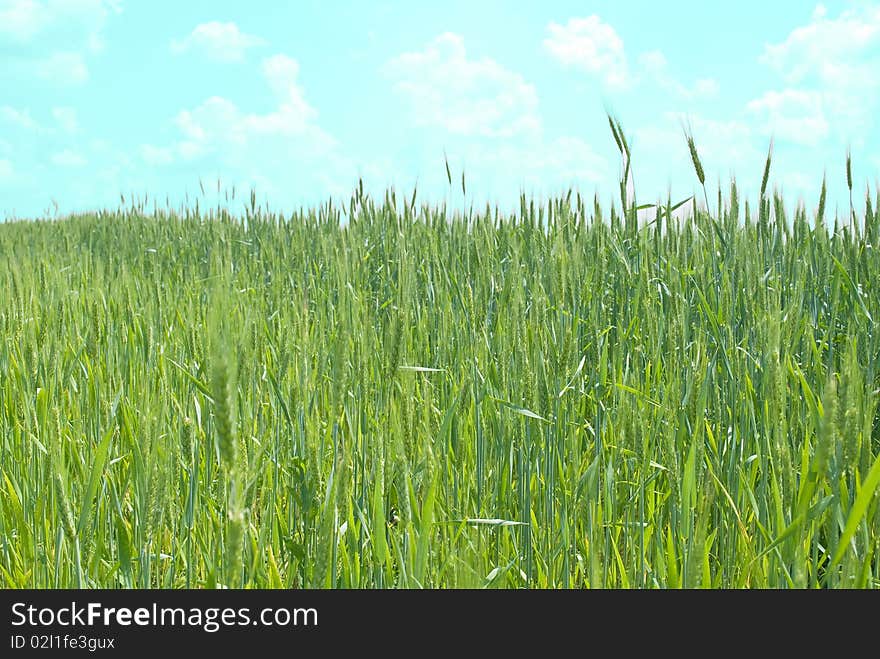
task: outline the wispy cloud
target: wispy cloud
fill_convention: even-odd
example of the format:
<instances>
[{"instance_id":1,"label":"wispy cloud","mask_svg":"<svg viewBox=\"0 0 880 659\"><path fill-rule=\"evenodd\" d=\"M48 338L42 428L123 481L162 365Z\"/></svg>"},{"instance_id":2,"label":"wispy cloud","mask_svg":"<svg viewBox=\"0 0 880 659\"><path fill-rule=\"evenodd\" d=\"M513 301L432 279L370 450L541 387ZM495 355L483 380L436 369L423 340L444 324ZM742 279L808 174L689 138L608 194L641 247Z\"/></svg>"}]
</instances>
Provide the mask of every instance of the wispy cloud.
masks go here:
<instances>
[{"instance_id":1,"label":"wispy cloud","mask_svg":"<svg viewBox=\"0 0 880 659\"><path fill-rule=\"evenodd\" d=\"M0 4L0 42L27 43L41 37L56 38L60 32L72 33L95 49L99 49L101 45L101 33L110 15L121 13L121 3L114 0L3 0Z\"/></svg>"},{"instance_id":2,"label":"wispy cloud","mask_svg":"<svg viewBox=\"0 0 880 659\"><path fill-rule=\"evenodd\" d=\"M762 119L764 132L798 144L815 145L825 139L829 132L829 123L824 112L822 94L814 90L786 89L782 91L768 91L762 96L748 103L747 108L750 112Z\"/></svg>"},{"instance_id":3,"label":"wispy cloud","mask_svg":"<svg viewBox=\"0 0 880 659\"><path fill-rule=\"evenodd\" d=\"M37 77L57 86L71 86L83 84L89 80L89 70L82 53L73 51L57 52L46 57L32 61L25 65L27 70Z\"/></svg>"},{"instance_id":4,"label":"wispy cloud","mask_svg":"<svg viewBox=\"0 0 880 659\"><path fill-rule=\"evenodd\" d=\"M61 167L76 168L82 167L86 165L87 161L81 154L68 150L63 150L63 151L53 154L50 161L57 166Z\"/></svg>"},{"instance_id":5,"label":"wispy cloud","mask_svg":"<svg viewBox=\"0 0 880 659\"><path fill-rule=\"evenodd\" d=\"M594 185L608 182L609 163L594 151L593 147L581 138L573 136L563 136L552 140L533 140L516 142L506 141L491 150L480 148L478 144L466 147L463 154L469 166L481 172L481 176L493 179L496 184L507 188L508 197L524 184L540 195L546 193L558 193L559 189L570 186Z\"/></svg>"},{"instance_id":6,"label":"wispy cloud","mask_svg":"<svg viewBox=\"0 0 880 659\"><path fill-rule=\"evenodd\" d=\"M318 154L333 148L336 141L316 124L317 112L306 100L298 80L299 66L296 60L285 55L276 55L262 60L261 71L266 82L276 96L278 106L266 113L244 112L234 101L218 96L210 97L195 107L180 111L174 121L181 134L181 139L170 146L143 145L141 152L143 160L154 165L166 165L179 160L190 161L210 156L233 161L255 143L268 150L288 148L298 156Z\"/></svg>"},{"instance_id":7,"label":"wispy cloud","mask_svg":"<svg viewBox=\"0 0 880 659\"><path fill-rule=\"evenodd\" d=\"M718 94L720 86L717 80L709 78L697 79L691 87L683 84L670 73L667 59L661 50L653 50L641 54L638 59L639 65L646 76L665 90L670 92L680 99L690 100L701 98L709 98Z\"/></svg>"},{"instance_id":8,"label":"wispy cloud","mask_svg":"<svg viewBox=\"0 0 880 659\"><path fill-rule=\"evenodd\" d=\"M604 23L598 15L592 15L585 18L572 18L564 26L552 21L547 27L547 36L544 40L543 45L550 55L563 64L583 71L598 78L610 87L621 88L629 86L629 73L623 40L611 25Z\"/></svg>"},{"instance_id":9,"label":"wispy cloud","mask_svg":"<svg viewBox=\"0 0 880 659\"><path fill-rule=\"evenodd\" d=\"M174 149L167 147L158 147L151 145L143 145L141 148L141 155L145 163L152 166L171 164L174 160Z\"/></svg>"},{"instance_id":10,"label":"wispy cloud","mask_svg":"<svg viewBox=\"0 0 880 659\"><path fill-rule=\"evenodd\" d=\"M808 23L791 31L783 41L766 45L760 61L782 77L784 87L776 98L804 99L806 94L820 94L824 108L837 132L846 132L848 138L860 139L873 124L873 118L880 108L880 43L880 5L868 3L846 9L836 17L830 17L823 5L818 5Z\"/></svg>"},{"instance_id":11,"label":"wispy cloud","mask_svg":"<svg viewBox=\"0 0 880 659\"><path fill-rule=\"evenodd\" d=\"M414 121L417 125L440 127L452 134L471 136L506 137L526 133L534 133L540 130L540 122L537 116L538 97L535 88L520 75L507 69L493 59L468 57L464 40L459 34L445 33L436 38L420 51L401 54L386 63L382 71L392 81L394 92L407 101Z\"/></svg>"},{"instance_id":12,"label":"wispy cloud","mask_svg":"<svg viewBox=\"0 0 880 659\"><path fill-rule=\"evenodd\" d=\"M73 107L54 107L52 110L52 115L58 126L66 133L73 134L79 131L79 125L77 113Z\"/></svg>"},{"instance_id":13,"label":"wispy cloud","mask_svg":"<svg viewBox=\"0 0 880 659\"><path fill-rule=\"evenodd\" d=\"M8 123L25 130L30 131L35 131L40 129L39 124L35 121L27 110L20 110L7 106L0 106L0 121Z\"/></svg>"},{"instance_id":14,"label":"wispy cloud","mask_svg":"<svg viewBox=\"0 0 880 659\"><path fill-rule=\"evenodd\" d=\"M745 183L745 190L753 190L755 183L755 175L763 163L765 145L761 143L751 123L739 118L721 118L694 113L666 112L650 124L635 128L633 132L635 172L644 190L665 195L667 186L673 186L673 195L683 195L694 190L698 185L684 134L683 126L688 126L694 137L707 182L721 180L725 186L731 176L735 176L738 182ZM655 167L645 168L639 163L653 163Z\"/></svg>"},{"instance_id":15,"label":"wispy cloud","mask_svg":"<svg viewBox=\"0 0 880 659\"><path fill-rule=\"evenodd\" d=\"M262 38L242 32L235 22L222 23L215 21L197 25L189 35L181 40L172 41L170 48L172 52L179 54L191 51L196 51L215 61L232 62L243 60L248 50L266 44Z\"/></svg>"},{"instance_id":16,"label":"wispy cloud","mask_svg":"<svg viewBox=\"0 0 880 659\"><path fill-rule=\"evenodd\" d=\"M38 79L57 86L69 86L85 83L89 78L87 58L104 50L103 32L110 17L121 12L121 3L114 0L0 0L0 45L10 49L13 56L8 59L8 70L24 78Z\"/></svg>"}]
</instances>

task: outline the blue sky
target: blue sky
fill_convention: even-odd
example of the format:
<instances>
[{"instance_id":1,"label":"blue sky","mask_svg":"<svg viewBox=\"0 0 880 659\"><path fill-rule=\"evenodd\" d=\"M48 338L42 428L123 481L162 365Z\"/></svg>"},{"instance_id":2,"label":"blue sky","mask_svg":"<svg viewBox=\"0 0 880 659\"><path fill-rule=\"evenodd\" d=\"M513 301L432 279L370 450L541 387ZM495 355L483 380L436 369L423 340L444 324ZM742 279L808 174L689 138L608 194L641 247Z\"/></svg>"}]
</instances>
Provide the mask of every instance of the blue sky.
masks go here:
<instances>
[{"instance_id":1,"label":"blue sky","mask_svg":"<svg viewBox=\"0 0 880 659\"><path fill-rule=\"evenodd\" d=\"M619 117L633 145L633 168L641 202L692 194L696 185L682 133L683 121L691 126L706 169L711 199L719 179L726 189L732 174L754 199L771 135L775 142L771 184L814 208L823 173L827 172L831 203L846 203L845 153L851 147L859 206L867 183L874 189L880 169L880 133L873 118L880 107L880 3L863 1L706 3L702 2L459 2L210 1L0 0L0 218L41 216L118 205L120 197L135 194L174 203L200 196L200 178L209 190L237 188L237 204L251 187L274 208L286 210L335 197L346 199L360 177L374 194L392 185L408 194L417 182L421 200L462 202L461 189L449 190L443 160L445 151L455 176L467 172L467 203L496 202L511 209L520 192L542 196L573 188L612 200L621 166L604 114L607 107Z\"/></svg>"}]
</instances>

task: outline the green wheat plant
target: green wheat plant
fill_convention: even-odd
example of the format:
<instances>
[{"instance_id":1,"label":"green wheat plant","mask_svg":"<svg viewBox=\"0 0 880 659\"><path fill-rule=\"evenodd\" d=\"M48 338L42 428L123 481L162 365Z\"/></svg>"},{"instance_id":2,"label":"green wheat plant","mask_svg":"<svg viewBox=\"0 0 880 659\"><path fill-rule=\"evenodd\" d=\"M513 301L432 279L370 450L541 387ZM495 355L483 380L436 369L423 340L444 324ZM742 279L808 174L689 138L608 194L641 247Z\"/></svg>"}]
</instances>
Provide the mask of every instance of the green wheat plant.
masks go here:
<instances>
[{"instance_id":1,"label":"green wheat plant","mask_svg":"<svg viewBox=\"0 0 880 659\"><path fill-rule=\"evenodd\" d=\"M703 198L638 206L631 190L633 152L618 121L609 119L623 162L620 203L607 207L572 193L544 201L522 197L519 212L461 211L388 193L380 200L363 193L284 216L257 205L254 194L241 217L206 205L149 212L144 203L56 220L0 224L0 586L7 588L607 588L880 588L880 258L876 192L862 216L851 206L842 226L829 216L824 179L815 214L800 206L792 214L768 185L772 150L768 154L755 218L737 185L711 209L697 140L685 136ZM848 190L853 188L852 160L847 158ZM448 183L459 178L445 161Z\"/></svg>"}]
</instances>

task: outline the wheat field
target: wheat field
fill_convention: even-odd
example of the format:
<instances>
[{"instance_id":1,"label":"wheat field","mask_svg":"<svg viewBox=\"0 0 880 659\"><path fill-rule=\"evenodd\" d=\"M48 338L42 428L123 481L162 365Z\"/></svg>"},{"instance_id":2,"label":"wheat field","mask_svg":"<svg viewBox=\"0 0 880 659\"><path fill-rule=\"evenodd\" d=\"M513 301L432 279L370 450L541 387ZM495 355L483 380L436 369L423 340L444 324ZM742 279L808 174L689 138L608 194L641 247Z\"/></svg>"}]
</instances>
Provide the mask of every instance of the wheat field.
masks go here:
<instances>
[{"instance_id":1,"label":"wheat field","mask_svg":"<svg viewBox=\"0 0 880 659\"><path fill-rule=\"evenodd\" d=\"M5 588L496 588L880 588L880 331L879 199L868 196L864 213L830 217L822 187L816 208L789 208L768 188L769 153L760 196L748 203L732 185L711 200L704 186L696 199L638 206L628 195L629 147L618 123L610 121L624 164L620 201L610 208L576 193L544 201L523 198L517 214L489 208L465 212L419 202L416 193L373 200L359 187L350 199L284 216L250 202L240 216L206 206L167 212L129 201L115 211L0 225L0 583ZM688 139L699 184L705 185L696 145Z\"/></svg>"}]
</instances>

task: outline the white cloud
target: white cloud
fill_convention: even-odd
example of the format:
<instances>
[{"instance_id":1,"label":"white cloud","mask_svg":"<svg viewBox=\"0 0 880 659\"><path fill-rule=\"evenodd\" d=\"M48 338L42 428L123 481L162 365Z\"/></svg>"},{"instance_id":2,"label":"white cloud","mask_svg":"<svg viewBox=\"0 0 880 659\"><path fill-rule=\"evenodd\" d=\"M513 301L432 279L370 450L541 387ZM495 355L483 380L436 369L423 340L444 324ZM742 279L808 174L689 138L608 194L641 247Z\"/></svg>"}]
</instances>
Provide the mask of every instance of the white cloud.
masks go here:
<instances>
[{"instance_id":1,"label":"white cloud","mask_svg":"<svg viewBox=\"0 0 880 659\"><path fill-rule=\"evenodd\" d=\"M751 123L738 119L717 119L671 112L666 112L653 124L637 128L633 132L634 171L641 198L648 202L654 201L658 195L665 203L668 187L672 185L673 202L700 188L691 160L684 133L684 127L688 125L693 134L708 188L712 190L720 179L723 188L728 185L731 175L735 175L742 191L757 192L755 178L760 175L766 153L766 144L755 131ZM701 190L697 199L702 202Z\"/></svg>"},{"instance_id":2,"label":"white cloud","mask_svg":"<svg viewBox=\"0 0 880 659\"><path fill-rule=\"evenodd\" d=\"M176 119L176 124L186 139L179 145L178 152L186 158L196 158L220 146L231 147L244 147L251 141L260 137L279 138L297 138L325 144L333 141L311 121L316 115L316 111L303 100L298 87L294 87L289 96L274 110L264 114L243 112L230 100L220 97L211 97L193 109L180 111Z\"/></svg>"},{"instance_id":3,"label":"white cloud","mask_svg":"<svg viewBox=\"0 0 880 659\"><path fill-rule=\"evenodd\" d=\"M646 71L656 75L665 73L668 65L668 62L664 54L658 50L654 50L643 53L639 56L639 62Z\"/></svg>"},{"instance_id":4,"label":"white cloud","mask_svg":"<svg viewBox=\"0 0 880 659\"><path fill-rule=\"evenodd\" d=\"M690 87L684 85L677 80L669 73L667 60L664 54L658 50L654 50L643 53L639 56L639 63L643 71L662 88L682 98L689 100L707 97L712 97L718 94L720 87L718 82L713 79L699 79Z\"/></svg>"},{"instance_id":5,"label":"white cloud","mask_svg":"<svg viewBox=\"0 0 880 659\"><path fill-rule=\"evenodd\" d=\"M678 153L689 157L684 131L686 126L692 130L701 159L712 160L725 164L730 160L740 161L755 154L756 150L752 144L754 133L749 124L738 119L726 120L711 119L697 115L685 115L674 112L666 112L660 123L635 129L635 149L645 148Z\"/></svg>"},{"instance_id":6,"label":"white cloud","mask_svg":"<svg viewBox=\"0 0 880 659\"><path fill-rule=\"evenodd\" d=\"M802 197L806 194L813 194L817 193L818 183L815 175L810 175L799 171L788 169L778 173L778 182L781 190L787 193L796 193Z\"/></svg>"},{"instance_id":7,"label":"white cloud","mask_svg":"<svg viewBox=\"0 0 880 659\"><path fill-rule=\"evenodd\" d=\"M167 147L157 147L153 145L146 144L141 147L141 155L143 160L149 165L158 166L171 164L174 160L174 153L172 149Z\"/></svg>"},{"instance_id":8,"label":"white cloud","mask_svg":"<svg viewBox=\"0 0 880 659\"><path fill-rule=\"evenodd\" d=\"M748 123L737 119L719 120L697 116L687 118L679 114L672 114L671 118L680 124L684 121L691 124L701 159L707 162L725 166L740 164L749 167L754 167L756 162L760 168L764 154L754 146L755 135ZM678 132L681 148L686 150L686 144L681 132Z\"/></svg>"},{"instance_id":9,"label":"white cloud","mask_svg":"<svg viewBox=\"0 0 880 659\"><path fill-rule=\"evenodd\" d=\"M419 125L439 126L453 134L471 136L503 137L540 132L540 121L537 115L538 98L534 86L526 82L521 75L508 70L492 59L468 59L462 36L444 32L420 51L401 54L383 66L383 72L393 81L393 90L408 101L413 116Z\"/></svg>"},{"instance_id":10,"label":"white cloud","mask_svg":"<svg viewBox=\"0 0 880 659\"><path fill-rule=\"evenodd\" d=\"M448 188L441 154L438 169L436 156L424 158L415 168L411 165L399 168L387 167L371 176L375 179L399 182L411 176L418 176L420 197L433 198L436 193L444 190L450 193L449 203L480 207L484 204L497 205L504 212L517 212L519 208L519 194L542 199L565 194L570 188L589 195L595 190L609 189L615 174L615 166L597 153L589 143L576 136L566 135L553 139L537 136L514 140L499 140L489 149L477 141L465 141L451 147L447 153L453 177L453 186ZM462 171L466 172L467 198L462 197L459 182Z\"/></svg>"},{"instance_id":11,"label":"white cloud","mask_svg":"<svg viewBox=\"0 0 880 659\"><path fill-rule=\"evenodd\" d=\"M244 112L231 100L218 96L210 97L194 108L181 110L174 121L182 136L181 140L170 146L144 145L141 150L141 157L150 164L168 164L179 159L187 161L195 160L209 155L232 159L246 152L257 142L271 151L296 145L296 150L290 154L315 156L333 148L336 142L315 123L317 112L305 99L298 81L299 66L296 60L284 55L277 55L263 60L261 69L267 84L276 95L278 105L266 114Z\"/></svg>"},{"instance_id":12,"label":"white cloud","mask_svg":"<svg viewBox=\"0 0 880 659\"><path fill-rule=\"evenodd\" d=\"M297 81L300 69L299 64L295 59L282 54L278 54L263 60L261 67L262 72L268 84L275 94L279 96L285 96L293 93L298 94Z\"/></svg>"},{"instance_id":13,"label":"white cloud","mask_svg":"<svg viewBox=\"0 0 880 659\"><path fill-rule=\"evenodd\" d=\"M335 139L319 125L317 111L308 102L299 80L299 63L286 55L276 55L262 60L260 70L273 105L263 109L246 109L236 100L216 95L178 112L173 121L178 133L177 139L165 144L147 144L140 146L139 160L155 167L172 167L179 175L178 180L195 181L200 176L212 180L218 178L238 190L257 189L259 198L270 199L273 207L294 208L303 203L314 203L329 194L334 196L347 195L356 180L357 169L339 150Z\"/></svg>"},{"instance_id":14,"label":"white cloud","mask_svg":"<svg viewBox=\"0 0 880 659\"><path fill-rule=\"evenodd\" d=\"M612 169L604 158L597 154L589 144L580 138L569 136L562 136L551 141L530 145L526 145L520 149L519 157L510 161L513 167L522 169L525 180L535 185L545 184L549 181L563 186L574 183L587 183L591 184L606 183L609 173Z\"/></svg>"},{"instance_id":15,"label":"white cloud","mask_svg":"<svg viewBox=\"0 0 880 659\"><path fill-rule=\"evenodd\" d=\"M0 106L0 122L11 124L23 130L43 134L56 134L61 131L68 134L76 133L79 129L76 111L70 107L56 107L51 109L51 114L55 121L55 126L44 125L33 118L29 110L19 110L9 106Z\"/></svg>"},{"instance_id":16,"label":"white cloud","mask_svg":"<svg viewBox=\"0 0 880 659\"><path fill-rule=\"evenodd\" d=\"M249 48L260 46L266 43L263 39L242 32L234 22L223 23L215 21L197 25L188 36L181 40L171 42L171 50L175 53L183 53L193 50L199 51L211 59L226 62L241 61Z\"/></svg>"},{"instance_id":17,"label":"white cloud","mask_svg":"<svg viewBox=\"0 0 880 659\"><path fill-rule=\"evenodd\" d=\"M636 87L643 89L646 85L655 86L680 100L691 101L712 98L718 95L720 88L719 82L712 78L700 78L689 84L683 84L671 71L666 57L661 50L652 50L641 53L637 58L634 66L630 66L623 40L613 27L596 15L592 15L585 18L572 18L564 25L552 21L547 28L547 36L542 43L550 55L565 66L583 71L598 79L607 87L618 91Z\"/></svg>"},{"instance_id":18,"label":"white cloud","mask_svg":"<svg viewBox=\"0 0 880 659\"><path fill-rule=\"evenodd\" d=\"M74 168L81 167L87 164L87 162L83 156L75 152L68 150L63 150L63 151L53 154L50 161L57 166Z\"/></svg>"},{"instance_id":19,"label":"white cloud","mask_svg":"<svg viewBox=\"0 0 880 659\"><path fill-rule=\"evenodd\" d=\"M546 50L556 59L564 65L573 67L599 77L609 86L619 88L628 86L629 80L628 68L623 41L611 25L603 22L596 14L585 18L571 18L565 26L551 21L547 28L548 34L543 43Z\"/></svg>"},{"instance_id":20,"label":"white cloud","mask_svg":"<svg viewBox=\"0 0 880 659\"><path fill-rule=\"evenodd\" d=\"M880 6L873 4L863 4L846 10L835 18L830 18L822 4L816 8L809 23L794 30L781 42L767 45L760 60L781 76L789 89L813 89L821 93L824 107L832 125L847 133L848 138L859 139L873 124L873 116L877 113L880 96L880 77L876 73L880 68Z\"/></svg>"},{"instance_id":21,"label":"white cloud","mask_svg":"<svg viewBox=\"0 0 880 659\"><path fill-rule=\"evenodd\" d=\"M865 51L875 48L880 40L880 6L846 10L836 19L827 19L827 12L820 4L821 10L814 13L810 24L794 29L782 43L768 44L761 59L791 82L797 82L814 73L827 82L834 82L841 73L856 74L857 78L866 72Z\"/></svg>"},{"instance_id":22,"label":"white cloud","mask_svg":"<svg viewBox=\"0 0 880 659\"><path fill-rule=\"evenodd\" d=\"M75 34L93 50L100 50L102 42L100 35L110 14L121 12L121 4L115 0L0 0L0 42L5 40L15 43L27 43L39 37L47 37L55 41L57 36Z\"/></svg>"},{"instance_id":23,"label":"white cloud","mask_svg":"<svg viewBox=\"0 0 880 659\"><path fill-rule=\"evenodd\" d=\"M276 111L265 115L250 115L246 121L248 129L260 134L275 134L289 136L301 135L309 130L311 122L317 117L317 112L305 101L302 90L297 81L299 66L297 61L285 55L276 55L264 60L261 67L263 75L273 92L280 100L280 104Z\"/></svg>"},{"instance_id":24,"label":"white cloud","mask_svg":"<svg viewBox=\"0 0 880 659\"><path fill-rule=\"evenodd\" d=\"M30 39L40 30L43 20L40 3L33 0L4 0L0 6L0 37L24 41Z\"/></svg>"},{"instance_id":25,"label":"white cloud","mask_svg":"<svg viewBox=\"0 0 880 659\"><path fill-rule=\"evenodd\" d=\"M242 146L246 143L245 126L245 116L234 103L224 98L215 96L208 99L192 110L184 110L179 113L176 119L177 126L188 140L193 143L208 146L223 142Z\"/></svg>"},{"instance_id":26,"label":"white cloud","mask_svg":"<svg viewBox=\"0 0 880 659\"><path fill-rule=\"evenodd\" d=\"M692 90L692 94L696 96L716 96L720 90L720 85L717 80L710 78L701 78L696 81Z\"/></svg>"},{"instance_id":27,"label":"white cloud","mask_svg":"<svg viewBox=\"0 0 880 659\"><path fill-rule=\"evenodd\" d=\"M89 77L86 55L101 52L104 46L103 32L110 16L121 12L121 3L117 0L0 0L0 47L12 48L13 57L9 57L9 70L25 78L36 78L56 85L67 86L85 83Z\"/></svg>"},{"instance_id":28,"label":"white cloud","mask_svg":"<svg viewBox=\"0 0 880 659\"><path fill-rule=\"evenodd\" d=\"M824 114L822 94L816 91L787 89L780 92L774 91L766 92L763 96L748 103L747 110L764 119L765 131L786 140L801 144L813 146L822 141L829 134L829 124Z\"/></svg>"},{"instance_id":29,"label":"white cloud","mask_svg":"<svg viewBox=\"0 0 880 659\"><path fill-rule=\"evenodd\" d=\"M47 57L29 63L27 69L35 76L48 82L61 86L69 86L85 83L89 77L88 67L82 54L74 51L55 52Z\"/></svg>"},{"instance_id":30,"label":"white cloud","mask_svg":"<svg viewBox=\"0 0 880 659\"><path fill-rule=\"evenodd\" d=\"M39 130L40 126L31 116L28 110L17 110L8 106L0 106L0 121L7 122L17 126L22 129L34 131Z\"/></svg>"},{"instance_id":31,"label":"white cloud","mask_svg":"<svg viewBox=\"0 0 880 659\"><path fill-rule=\"evenodd\" d=\"M76 110L71 107L56 107L52 109L52 114L57 123L64 132L71 134L76 133L79 128L78 120Z\"/></svg>"}]
</instances>

